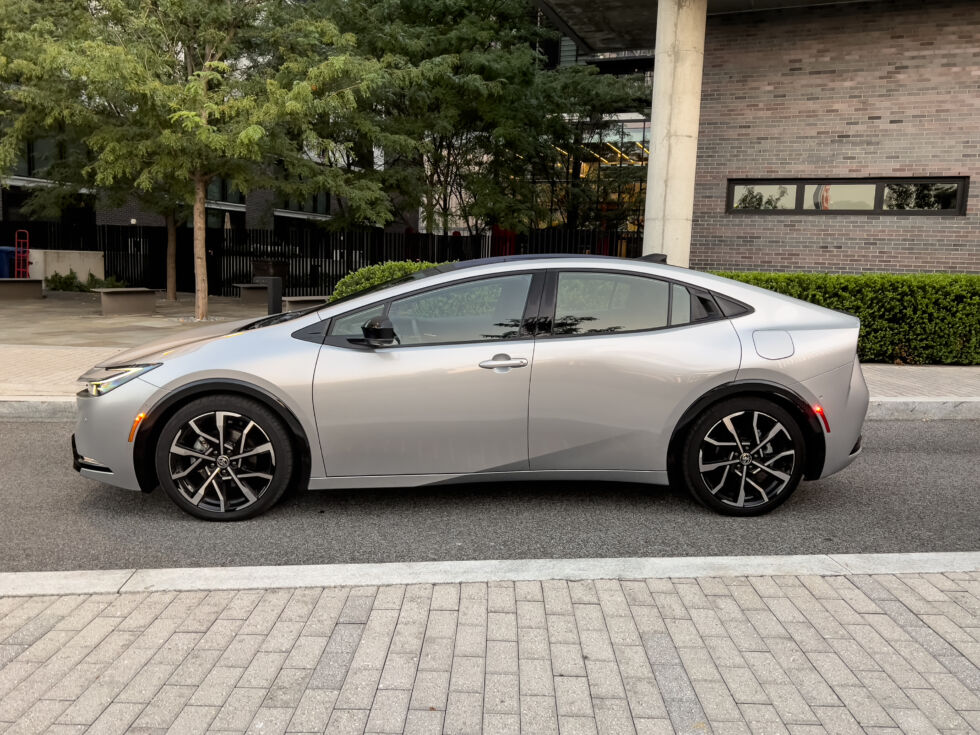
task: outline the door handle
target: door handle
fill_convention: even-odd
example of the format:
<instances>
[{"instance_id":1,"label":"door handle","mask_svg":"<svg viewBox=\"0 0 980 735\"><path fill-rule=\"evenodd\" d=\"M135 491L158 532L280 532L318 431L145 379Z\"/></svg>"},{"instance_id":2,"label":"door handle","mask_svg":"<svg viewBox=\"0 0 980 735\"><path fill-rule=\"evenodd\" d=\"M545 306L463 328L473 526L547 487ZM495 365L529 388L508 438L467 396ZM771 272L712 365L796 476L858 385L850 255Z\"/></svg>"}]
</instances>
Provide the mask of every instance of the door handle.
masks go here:
<instances>
[{"instance_id":1,"label":"door handle","mask_svg":"<svg viewBox=\"0 0 980 735\"><path fill-rule=\"evenodd\" d=\"M506 354L496 354L491 359L479 362L479 367L486 369L505 371L511 368L519 368L528 366L528 360L524 358L512 358Z\"/></svg>"}]
</instances>

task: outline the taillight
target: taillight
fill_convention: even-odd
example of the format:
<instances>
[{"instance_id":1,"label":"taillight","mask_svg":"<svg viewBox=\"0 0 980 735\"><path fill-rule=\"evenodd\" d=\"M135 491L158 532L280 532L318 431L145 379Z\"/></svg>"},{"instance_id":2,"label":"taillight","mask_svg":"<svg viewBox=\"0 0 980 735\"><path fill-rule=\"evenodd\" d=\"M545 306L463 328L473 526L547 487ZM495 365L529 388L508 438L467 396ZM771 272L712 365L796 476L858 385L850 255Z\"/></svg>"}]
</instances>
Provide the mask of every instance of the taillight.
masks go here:
<instances>
[{"instance_id":1,"label":"taillight","mask_svg":"<svg viewBox=\"0 0 980 735\"><path fill-rule=\"evenodd\" d=\"M821 420L827 433L830 433L830 429L828 420L823 407L818 404L813 406L813 409L815 413Z\"/></svg>"}]
</instances>

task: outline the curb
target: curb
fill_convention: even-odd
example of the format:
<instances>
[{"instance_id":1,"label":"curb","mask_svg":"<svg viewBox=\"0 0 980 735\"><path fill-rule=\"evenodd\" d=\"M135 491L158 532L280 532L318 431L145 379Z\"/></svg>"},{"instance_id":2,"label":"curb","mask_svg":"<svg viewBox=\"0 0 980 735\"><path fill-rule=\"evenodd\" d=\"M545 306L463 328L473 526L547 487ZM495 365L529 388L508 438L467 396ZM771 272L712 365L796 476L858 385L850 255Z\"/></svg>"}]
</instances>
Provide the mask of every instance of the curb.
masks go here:
<instances>
[{"instance_id":1,"label":"curb","mask_svg":"<svg viewBox=\"0 0 980 735\"><path fill-rule=\"evenodd\" d=\"M871 399L866 419L870 421L881 420L980 420L980 397L968 397L943 396L939 397L881 397ZM74 396L0 396L0 421L74 421L76 417Z\"/></svg>"},{"instance_id":2,"label":"curb","mask_svg":"<svg viewBox=\"0 0 980 735\"><path fill-rule=\"evenodd\" d=\"M255 589L512 581L724 577L802 575L832 576L880 574L912 574L980 571L980 552L938 552L898 554L836 554L765 556L564 559L457 561L404 563L156 569L135 569L0 573L0 597L17 596L172 591Z\"/></svg>"}]
</instances>

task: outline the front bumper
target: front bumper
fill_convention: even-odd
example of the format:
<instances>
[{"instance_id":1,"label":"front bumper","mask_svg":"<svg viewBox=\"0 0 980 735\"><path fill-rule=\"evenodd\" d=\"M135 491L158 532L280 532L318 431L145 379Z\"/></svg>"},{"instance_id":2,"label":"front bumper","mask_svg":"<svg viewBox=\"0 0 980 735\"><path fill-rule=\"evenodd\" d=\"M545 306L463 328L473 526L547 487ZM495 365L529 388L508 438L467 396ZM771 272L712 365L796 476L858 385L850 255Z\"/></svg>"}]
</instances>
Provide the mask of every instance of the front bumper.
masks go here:
<instances>
[{"instance_id":1,"label":"front bumper","mask_svg":"<svg viewBox=\"0 0 980 735\"><path fill-rule=\"evenodd\" d=\"M85 390L77 394L78 421L72 439L73 466L83 476L125 489L140 490L133 458L133 445L128 440L134 420L158 389L141 379L137 378L102 396L91 396Z\"/></svg>"}]
</instances>

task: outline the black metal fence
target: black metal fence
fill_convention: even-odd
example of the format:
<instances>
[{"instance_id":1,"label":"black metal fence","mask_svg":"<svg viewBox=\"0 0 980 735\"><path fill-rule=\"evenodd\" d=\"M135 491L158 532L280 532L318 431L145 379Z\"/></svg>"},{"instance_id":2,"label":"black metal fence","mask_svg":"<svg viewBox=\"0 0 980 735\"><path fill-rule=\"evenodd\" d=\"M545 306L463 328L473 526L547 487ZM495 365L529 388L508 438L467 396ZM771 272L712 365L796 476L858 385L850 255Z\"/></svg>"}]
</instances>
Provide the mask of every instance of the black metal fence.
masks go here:
<instances>
[{"instance_id":1,"label":"black metal fence","mask_svg":"<svg viewBox=\"0 0 980 735\"><path fill-rule=\"evenodd\" d=\"M331 293L339 279L362 266L393 260L422 260L434 262L520 254L570 253L608 255L631 258L641 255L642 233L628 232L542 230L520 234L501 232L479 236L386 232L380 229L337 232L302 227L284 232L268 230L209 229L206 234L209 292L213 295L237 296L236 283L250 282L254 276L282 276L285 295L318 295ZM20 223L0 222L0 245L13 243L15 230L26 229L30 234L30 248L96 251L104 252L106 277L113 276L133 286L161 289L166 285L166 229L161 227L113 226L67 226L54 223ZM194 291L193 231L178 227L177 248L177 288L181 291Z\"/></svg>"}]
</instances>

